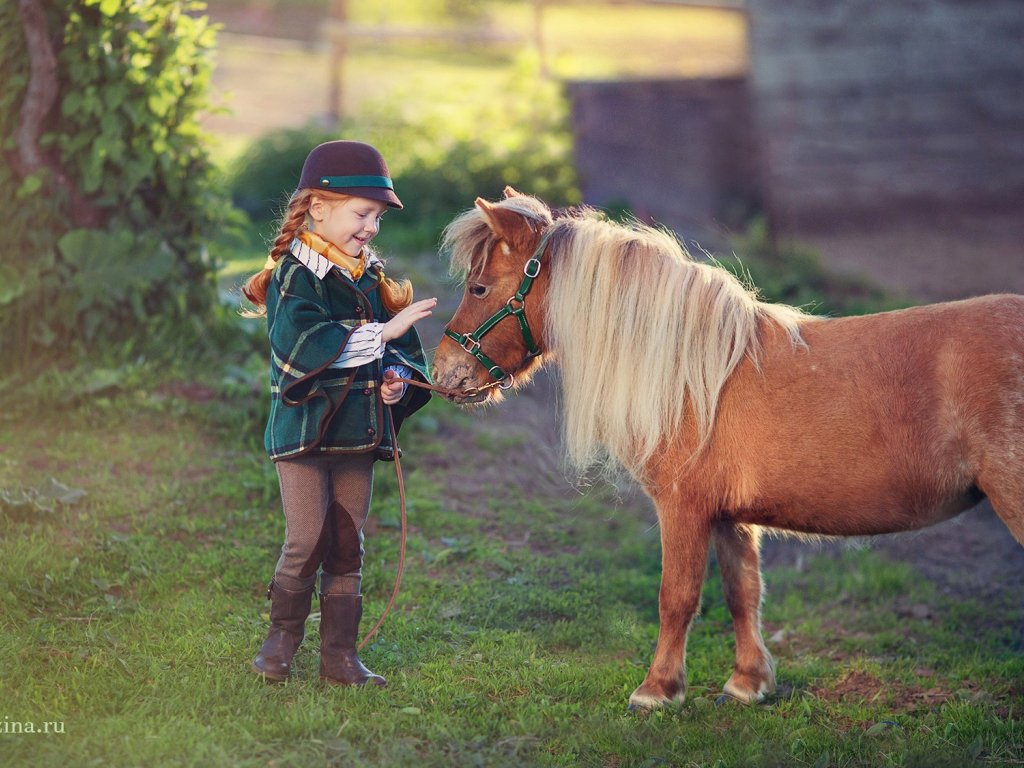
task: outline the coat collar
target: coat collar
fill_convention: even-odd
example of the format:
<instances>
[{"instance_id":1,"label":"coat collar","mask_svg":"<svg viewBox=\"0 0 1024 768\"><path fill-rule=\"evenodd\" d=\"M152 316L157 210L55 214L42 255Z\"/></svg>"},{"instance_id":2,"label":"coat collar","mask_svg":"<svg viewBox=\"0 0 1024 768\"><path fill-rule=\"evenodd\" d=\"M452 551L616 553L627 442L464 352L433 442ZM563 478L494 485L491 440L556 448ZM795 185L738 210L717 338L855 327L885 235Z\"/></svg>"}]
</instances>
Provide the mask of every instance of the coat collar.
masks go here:
<instances>
[{"instance_id":1,"label":"coat collar","mask_svg":"<svg viewBox=\"0 0 1024 768\"><path fill-rule=\"evenodd\" d=\"M290 252L296 259L316 275L318 279L323 280L332 268L336 269L343 275L354 282L352 275L348 270L335 264L303 242L296 238L292 242L290 246ZM367 261L367 274L373 274L369 271L374 267L380 267L383 263L376 255L370 252Z\"/></svg>"}]
</instances>

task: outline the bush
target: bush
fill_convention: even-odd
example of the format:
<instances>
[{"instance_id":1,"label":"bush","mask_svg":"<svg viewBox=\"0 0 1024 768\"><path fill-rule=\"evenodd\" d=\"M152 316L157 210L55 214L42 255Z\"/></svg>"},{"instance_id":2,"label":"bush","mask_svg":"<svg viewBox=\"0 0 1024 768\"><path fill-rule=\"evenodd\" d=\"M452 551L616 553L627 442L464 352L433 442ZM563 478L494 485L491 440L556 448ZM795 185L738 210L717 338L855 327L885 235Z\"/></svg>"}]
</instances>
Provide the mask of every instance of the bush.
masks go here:
<instances>
[{"instance_id":1,"label":"bush","mask_svg":"<svg viewBox=\"0 0 1024 768\"><path fill-rule=\"evenodd\" d=\"M3 326L3 359L30 366L102 354L132 340L136 349L157 322L177 332L161 334L171 356L206 336L202 326L217 312L213 263L202 244L226 216L225 201L218 193L196 116L206 108L214 32L205 17L195 15L202 4L178 0L77 0L47 13L45 33L56 45L58 105L48 116L37 143L49 162L28 172L0 166L0 204L6 212L0 320ZM16 134L29 80L29 55L22 19L14 2L0 6L0 56L8 87L0 95L0 137L8 154L18 153ZM184 333L198 325L198 336Z\"/></svg>"},{"instance_id":2,"label":"bush","mask_svg":"<svg viewBox=\"0 0 1024 768\"><path fill-rule=\"evenodd\" d=\"M335 133L316 126L273 132L255 141L230 173L231 199L261 227L278 218L298 180L305 155L319 142L338 138L357 139L373 143L385 157L405 208L399 215L390 215L379 239L384 250L421 251L436 247L441 230L455 215L471 206L476 196L498 199L508 184L557 206L577 203L581 199L572 158L572 145L565 100L553 85L535 85L537 78L516 74L503 91L503 101L480 106L456 118L444 113L420 115L413 123L390 104L403 102L400 94L391 96L388 103L366 106L357 118L350 119Z\"/></svg>"},{"instance_id":3,"label":"bush","mask_svg":"<svg viewBox=\"0 0 1024 768\"><path fill-rule=\"evenodd\" d=\"M797 306L815 314L851 315L890 310L907 306L912 303L905 297L896 294L865 278L836 274L827 270L818 251L794 243L776 242L770 235L767 221L759 216L750 223L744 236L734 242L736 257L718 260L720 265L736 274L744 282L755 286L760 294L768 300Z\"/></svg>"},{"instance_id":4,"label":"bush","mask_svg":"<svg viewBox=\"0 0 1024 768\"><path fill-rule=\"evenodd\" d=\"M304 128L286 129L272 132L253 142L237 160L230 174L229 187L232 203L247 214L257 224L266 224L280 216L299 180L302 166L307 154L317 144L337 138L333 133L315 125Z\"/></svg>"}]
</instances>

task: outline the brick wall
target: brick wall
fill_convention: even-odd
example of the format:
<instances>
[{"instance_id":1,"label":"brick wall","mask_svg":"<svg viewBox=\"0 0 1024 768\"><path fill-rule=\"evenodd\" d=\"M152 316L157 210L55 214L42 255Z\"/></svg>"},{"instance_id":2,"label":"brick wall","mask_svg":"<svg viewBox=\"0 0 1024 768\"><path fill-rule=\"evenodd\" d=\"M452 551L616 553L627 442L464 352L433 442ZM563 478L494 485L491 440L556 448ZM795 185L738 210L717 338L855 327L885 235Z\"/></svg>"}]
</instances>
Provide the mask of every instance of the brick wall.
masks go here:
<instances>
[{"instance_id":1,"label":"brick wall","mask_svg":"<svg viewBox=\"0 0 1024 768\"><path fill-rule=\"evenodd\" d=\"M774 220L783 228L798 231L827 225L838 217L876 214L884 210L943 206L980 208L991 205L1024 207L1024 2L1019 0L749 0L751 89L759 149L765 171L765 195Z\"/></svg>"},{"instance_id":2,"label":"brick wall","mask_svg":"<svg viewBox=\"0 0 1024 768\"><path fill-rule=\"evenodd\" d=\"M750 101L745 79L727 79L648 81L576 82L567 85L572 108L576 153L575 159L585 202L603 207L625 205L644 218L650 218L674 228L686 237L701 238L738 219L755 204L760 186L750 129Z\"/></svg>"}]
</instances>

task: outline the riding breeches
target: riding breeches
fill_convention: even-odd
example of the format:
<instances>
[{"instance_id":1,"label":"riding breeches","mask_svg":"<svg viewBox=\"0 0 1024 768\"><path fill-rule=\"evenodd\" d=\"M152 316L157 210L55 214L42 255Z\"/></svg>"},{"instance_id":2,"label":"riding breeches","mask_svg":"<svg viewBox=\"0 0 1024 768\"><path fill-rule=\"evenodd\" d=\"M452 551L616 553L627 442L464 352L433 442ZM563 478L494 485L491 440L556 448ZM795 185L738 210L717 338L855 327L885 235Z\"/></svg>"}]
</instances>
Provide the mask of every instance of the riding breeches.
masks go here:
<instances>
[{"instance_id":1,"label":"riding breeches","mask_svg":"<svg viewBox=\"0 0 1024 768\"><path fill-rule=\"evenodd\" d=\"M286 525L285 540L275 571L275 580L285 589L304 590L313 585L320 570L320 591L324 594L359 594L363 551L363 526L367 518L372 491L374 457L372 453L352 454L318 454L277 461L275 465L279 478Z\"/></svg>"}]
</instances>

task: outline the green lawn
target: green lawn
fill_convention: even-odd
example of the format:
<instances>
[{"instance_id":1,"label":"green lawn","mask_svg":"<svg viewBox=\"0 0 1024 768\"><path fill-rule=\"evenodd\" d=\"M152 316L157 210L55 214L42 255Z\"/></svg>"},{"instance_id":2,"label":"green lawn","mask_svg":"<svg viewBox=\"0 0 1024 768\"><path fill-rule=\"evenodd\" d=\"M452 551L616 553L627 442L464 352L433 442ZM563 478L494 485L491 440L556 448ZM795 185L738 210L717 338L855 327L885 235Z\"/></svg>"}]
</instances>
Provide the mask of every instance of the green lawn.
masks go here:
<instances>
[{"instance_id":1,"label":"green lawn","mask_svg":"<svg viewBox=\"0 0 1024 768\"><path fill-rule=\"evenodd\" d=\"M259 445L259 410L239 387L212 380L202 387L138 385L65 407L8 411L0 423L0 489L36 488L51 476L86 495L49 513L9 499L0 512L1 656L4 699L0 746L5 765L453 766L1018 765L1024 760L1024 657L1012 631L1015 605L998 612L944 598L910 569L863 550L812 558L804 569L769 572L765 631L779 663L780 696L763 706L714 705L731 666L732 636L714 563L689 647L690 697L685 705L644 716L626 712L627 695L642 680L657 635L658 540L646 506L616 504L606 489L577 494L534 483L528 493L494 470L534 449L528 429L495 421L500 411L472 417L436 401L405 437L411 525L407 574L396 610L363 657L391 682L386 690L345 690L318 682L315 615L298 656L296 678L285 686L267 686L246 669L265 632L268 603L262 598L283 533L275 476ZM383 608L394 577L398 539L395 482L388 465L378 465L374 528L367 536L367 627ZM63 722L64 734L12 734L10 722ZM466 493L467 465L455 460L457 446L490 472L474 474L477 494ZM922 603L932 608L924 619L900 608Z\"/></svg>"}]
</instances>

